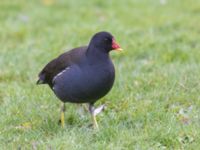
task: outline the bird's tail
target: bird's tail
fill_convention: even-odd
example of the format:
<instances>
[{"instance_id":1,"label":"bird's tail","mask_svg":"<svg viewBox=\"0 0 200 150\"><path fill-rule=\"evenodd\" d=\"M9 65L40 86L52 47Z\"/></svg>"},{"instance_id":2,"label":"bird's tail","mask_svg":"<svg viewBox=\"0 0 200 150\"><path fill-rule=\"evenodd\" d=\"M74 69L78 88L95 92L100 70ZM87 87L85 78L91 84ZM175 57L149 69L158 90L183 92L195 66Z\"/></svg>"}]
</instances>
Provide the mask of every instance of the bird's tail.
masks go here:
<instances>
[{"instance_id":1,"label":"bird's tail","mask_svg":"<svg viewBox=\"0 0 200 150\"><path fill-rule=\"evenodd\" d=\"M45 84L45 75L44 74L40 74L39 77L39 78L36 83L37 84Z\"/></svg>"},{"instance_id":2,"label":"bird's tail","mask_svg":"<svg viewBox=\"0 0 200 150\"><path fill-rule=\"evenodd\" d=\"M44 81L43 81L39 79L38 79L36 83L37 85L40 84L44 84Z\"/></svg>"}]
</instances>

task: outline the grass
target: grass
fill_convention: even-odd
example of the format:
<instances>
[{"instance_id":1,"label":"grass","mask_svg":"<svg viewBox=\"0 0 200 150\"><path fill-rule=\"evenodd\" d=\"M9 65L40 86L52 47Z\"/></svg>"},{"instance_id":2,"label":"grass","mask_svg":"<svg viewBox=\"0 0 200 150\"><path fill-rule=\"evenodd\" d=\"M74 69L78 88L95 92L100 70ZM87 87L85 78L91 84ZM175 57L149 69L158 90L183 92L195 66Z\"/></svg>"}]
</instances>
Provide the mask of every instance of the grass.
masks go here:
<instances>
[{"instance_id":1,"label":"grass","mask_svg":"<svg viewBox=\"0 0 200 150\"><path fill-rule=\"evenodd\" d=\"M0 67L0 149L81 149L85 150L92 149L122 150L127 149L200 149L200 98L199 94L200 88L200 31L199 26L200 14L200 1L174 0L127 0L109 1L91 0L79 2L74 0L61 0L57 1L51 0L37 1L13 0L15 1L1 0L0 5ZM88 127L90 120L89 113L82 117L78 114L76 105L67 104L66 119L66 128L61 128L57 123L59 115L59 109L60 103L47 86L36 86L37 74L48 61L54 58L67 49L87 44L93 34L103 30L110 31L124 49L124 53L111 53L116 69L116 81L112 91L97 104L106 103L107 107L104 113L98 116L100 131L95 131Z\"/></svg>"}]
</instances>

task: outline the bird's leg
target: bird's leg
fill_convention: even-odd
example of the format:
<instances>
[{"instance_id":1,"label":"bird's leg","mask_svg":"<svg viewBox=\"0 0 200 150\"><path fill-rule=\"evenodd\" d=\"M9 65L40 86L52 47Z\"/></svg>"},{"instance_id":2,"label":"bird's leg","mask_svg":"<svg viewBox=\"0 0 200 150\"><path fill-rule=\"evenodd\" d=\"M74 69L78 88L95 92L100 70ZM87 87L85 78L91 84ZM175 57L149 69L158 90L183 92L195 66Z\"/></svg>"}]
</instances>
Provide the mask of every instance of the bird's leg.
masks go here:
<instances>
[{"instance_id":1,"label":"bird's leg","mask_svg":"<svg viewBox=\"0 0 200 150\"><path fill-rule=\"evenodd\" d=\"M86 104L82 104L83 108L85 112L88 112L88 106L87 108Z\"/></svg>"},{"instance_id":2,"label":"bird's leg","mask_svg":"<svg viewBox=\"0 0 200 150\"><path fill-rule=\"evenodd\" d=\"M96 119L96 115L99 114L103 109L104 111L105 105L102 105L95 109L94 105L93 104L89 104L89 110L92 116L93 126L94 128L98 129L98 124Z\"/></svg>"},{"instance_id":3,"label":"bird's leg","mask_svg":"<svg viewBox=\"0 0 200 150\"><path fill-rule=\"evenodd\" d=\"M90 104L89 106L89 110L91 114L92 118L93 126L94 128L98 129L98 122L97 124L95 113L94 115L95 108L93 104Z\"/></svg>"},{"instance_id":4,"label":"bird's leg","mask_svg":"<svg viewBox=\"0 0 200 150\"><path fill-rule=\"evenodd\" d=\"M61 114L60 119L61 125L63 128L65 124L64 117L65 107L65 103L62 103L61 108Z\"/></svg>"},{"instance_id":5,"label":"bird's leg","mask_svg":"<svg viewBox=\"0 0 200 150\"><path fill-rule=\"evenodd\" d=\"M85 104L77 104L78 108L78 113L81 117L82 118L86 117L85 116L85 114L84 116L85 112L88 112L88 109Z\"/></svg>"}]
</instances>

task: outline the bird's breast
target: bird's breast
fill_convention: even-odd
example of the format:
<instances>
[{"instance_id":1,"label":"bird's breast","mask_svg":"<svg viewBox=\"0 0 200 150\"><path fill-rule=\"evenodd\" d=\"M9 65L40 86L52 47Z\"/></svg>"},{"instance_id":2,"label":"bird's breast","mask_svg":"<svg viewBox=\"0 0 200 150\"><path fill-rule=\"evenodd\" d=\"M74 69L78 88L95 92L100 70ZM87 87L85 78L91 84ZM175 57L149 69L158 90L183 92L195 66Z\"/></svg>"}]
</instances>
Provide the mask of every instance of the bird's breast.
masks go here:
<instances>
[{"instance_id":1,"label":"bird's breast","mask_svg":"<svg viewBox=\"0 0 200 150\"><path fill-rule=\"evenodd\" d=\"M82 75L83 79L83 84L80 85L82 92L83 90L86 96L87 94L88 99L98 99L102 97L106 94L107 94L110 89L111 89L114 82L115 77L115 73L114 66L111 64L107 65L109 64L104 65L104 64L102 65L98 65L88 66L88 67L86 70L85 68Z\"/></svg>"}]
</instances>

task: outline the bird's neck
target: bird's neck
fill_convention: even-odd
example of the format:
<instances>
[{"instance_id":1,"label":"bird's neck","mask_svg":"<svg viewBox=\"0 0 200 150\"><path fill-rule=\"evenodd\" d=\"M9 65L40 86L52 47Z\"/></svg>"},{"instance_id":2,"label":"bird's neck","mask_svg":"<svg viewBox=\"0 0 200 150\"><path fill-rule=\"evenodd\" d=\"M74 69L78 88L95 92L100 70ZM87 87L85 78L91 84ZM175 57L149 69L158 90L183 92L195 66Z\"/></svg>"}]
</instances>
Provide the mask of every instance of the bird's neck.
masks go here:
<instances>
[{"instance_id":1,"label":"bird's neck","mask_svg":"<svg viewBox=\"0 0 200 150\"><path fill-rule=\"evenodd\" d=\"M102 50L102 47L101 49L97 47L95 47L89 46L87 50L87 54L86 52L88 58L93 61L93 60L97 62L100 61L104 61L109 60L109 53L105 51Z\"/></svg>"}]
</instances>

